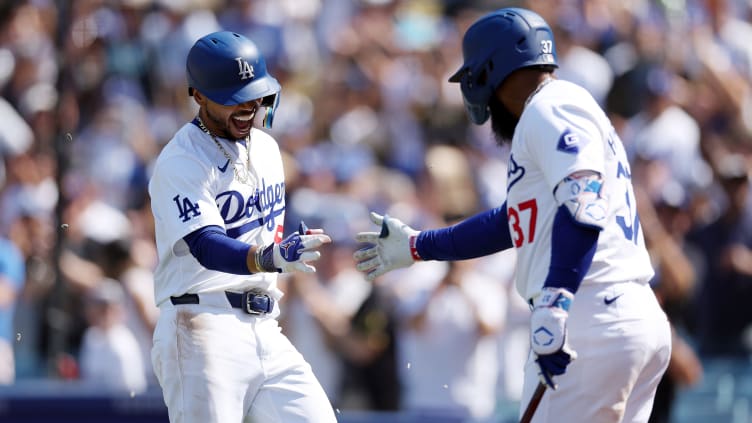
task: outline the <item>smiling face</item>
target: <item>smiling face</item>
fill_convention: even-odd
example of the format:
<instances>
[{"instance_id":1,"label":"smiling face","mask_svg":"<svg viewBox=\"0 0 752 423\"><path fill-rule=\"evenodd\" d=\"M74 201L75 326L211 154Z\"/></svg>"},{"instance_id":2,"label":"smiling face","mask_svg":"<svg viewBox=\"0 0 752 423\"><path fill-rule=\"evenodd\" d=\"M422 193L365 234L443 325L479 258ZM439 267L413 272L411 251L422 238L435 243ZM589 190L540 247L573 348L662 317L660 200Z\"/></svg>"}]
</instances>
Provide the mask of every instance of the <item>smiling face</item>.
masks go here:
<instances>
[{"instance_id":1,"label":"smiling face","mask_svg":"<svg viewBox=\"0 0 752 423\"><path fill-rule=\"evenodd\" d=\"M244 139L248 136L253 125L253 120L258 110L261 106L262 99L258 99L240 104L227 106L216 103L212 101L198 91L194 90L194 99L200 107L199 115L209 131L217 136L228 139Z\"/></svg>"}]
</instances>

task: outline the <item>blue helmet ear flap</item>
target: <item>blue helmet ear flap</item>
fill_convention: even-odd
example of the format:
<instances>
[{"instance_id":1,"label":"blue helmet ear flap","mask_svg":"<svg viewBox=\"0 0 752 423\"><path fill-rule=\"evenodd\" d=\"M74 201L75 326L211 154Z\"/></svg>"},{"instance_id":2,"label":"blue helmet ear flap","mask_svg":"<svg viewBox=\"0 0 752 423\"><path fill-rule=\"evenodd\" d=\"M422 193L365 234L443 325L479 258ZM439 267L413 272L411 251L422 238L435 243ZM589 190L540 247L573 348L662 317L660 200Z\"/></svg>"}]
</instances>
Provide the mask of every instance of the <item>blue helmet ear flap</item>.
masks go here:
<instances>
[{"instance_id":1,"label":"blue helmet ear flap","mask_svg":"<svg viewBox=\"0 0 752 423\"><path fill-rule=\"evenodd\" d=\"M485 61L481 66L474 70L469 67L464 67L459 70L450 78L450 82L459 82L463 95L463 101L468 115L471 121L475 124L480 125L486 122L490 116L490 111L488 106L490 98L494 93L496 87L489 83L489 77L494 67L492 61Z\"/></svg>"},{"instance_id":2,"label":"blue helmet ear flap","mask_svg":"<svg viewBox=\"0 0 752 423\"><path fill-rule=\"evenodd\" d=\"M475 104L470 103L466 100L464 100L464 104L468 115L473 124L481 125L489 119L490 115L489 105L482 106Z\"/></svg>"}]
</instances>

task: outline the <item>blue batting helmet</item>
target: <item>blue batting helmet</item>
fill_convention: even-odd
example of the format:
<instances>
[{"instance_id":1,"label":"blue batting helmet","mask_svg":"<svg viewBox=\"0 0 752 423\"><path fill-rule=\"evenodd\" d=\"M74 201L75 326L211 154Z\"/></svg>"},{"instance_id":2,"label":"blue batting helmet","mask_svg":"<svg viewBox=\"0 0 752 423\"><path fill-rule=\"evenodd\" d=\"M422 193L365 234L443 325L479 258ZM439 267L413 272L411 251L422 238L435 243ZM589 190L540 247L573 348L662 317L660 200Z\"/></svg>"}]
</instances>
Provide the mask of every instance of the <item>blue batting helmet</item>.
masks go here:
<instances>
[{"instance_id":1,"label":"blue batting helmet","mask_svg":"<svg viewBox=\"0 0 752 423\"><path fill-rule=\"evenodd\" d=\"M473 123L481 125L489 118L488 104L491 97L507 76L517 69L541 65L558 67L552 30L542 17L529 10L518 8L505 8L487 14L471 25L465 34L463 40L463 52L464 64L448 81L460 83L466 109Z\"/></svg>"},{"instance_id":2,"label":"blue batting helmet","mask_svg":"<svg viewBox=\"0 0 752 423\"><path fill-rule=\"evenodd\" d=\"M196 90L214 102L223 105L235 105L262 98L262 106L266 107L266 115L264 119L264 127L271 128L274 112L279 101L280 83L268 73L265 61L255 44L245 36L229 31L222 31L209 34L199 39L188 52L186 68L190 95Z\"/></svg>"}]
</instances>

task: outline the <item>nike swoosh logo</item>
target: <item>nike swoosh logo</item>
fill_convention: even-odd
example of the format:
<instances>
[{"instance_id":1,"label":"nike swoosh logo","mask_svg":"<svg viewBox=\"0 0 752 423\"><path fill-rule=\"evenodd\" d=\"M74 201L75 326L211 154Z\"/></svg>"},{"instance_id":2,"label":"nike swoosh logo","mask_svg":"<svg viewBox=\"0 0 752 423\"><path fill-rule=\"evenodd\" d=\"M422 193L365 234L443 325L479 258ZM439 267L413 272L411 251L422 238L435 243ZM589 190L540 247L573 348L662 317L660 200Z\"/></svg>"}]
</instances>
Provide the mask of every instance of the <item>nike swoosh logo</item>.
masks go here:
<instances>
[{"instance_id":1,"label":"nike swoosh logo","mask_svg":"<svg viewBox=\"0 0 752 423\"><path fill-rule=\"evenodd\" d=\"M612 298L604 297L604 302L606 305L610 305L620 297L624 294L619 294Z\"/></svg>"},{"instance_id":2,"label":"nike swoosh logo","mask_svg":"<svg viewBox=\"0 0 752 423\"><path fill-rule=\"evenodd\" d=\"M218 168L223 174L227 169L230 161L228 158L226 162L223 167L218 166Z\"/></svg>"}]
</instances>

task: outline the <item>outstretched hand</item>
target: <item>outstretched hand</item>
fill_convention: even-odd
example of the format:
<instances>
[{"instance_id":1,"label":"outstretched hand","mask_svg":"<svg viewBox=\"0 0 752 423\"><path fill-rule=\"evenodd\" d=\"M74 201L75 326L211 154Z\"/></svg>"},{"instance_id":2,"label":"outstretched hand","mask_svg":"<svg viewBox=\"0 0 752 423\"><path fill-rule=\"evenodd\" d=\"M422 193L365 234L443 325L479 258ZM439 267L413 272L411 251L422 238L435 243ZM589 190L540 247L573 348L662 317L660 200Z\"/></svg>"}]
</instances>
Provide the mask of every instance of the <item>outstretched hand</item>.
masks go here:
<instances>
[{"instance_id":1,"label":"outstretched hand","mask_svg":"<svg viewBox=\"0 0 752 423\"><path fill-rule=\"evenodd\" d=\"M289 235L278 244L273 244L272 249L272 253L273 265L281 272L300 272L311 273L316 271L315 267L308 262L319 260L321 254L318 250L323 244L331 242L331 238L321 229L308 229L305 224L301 221L298 231Z\"/></svg>"},{"instance_id":2,"label":"outstretched hand","mask_svg":"<svg viewBox=\"0 0 752 423\"><path fill-rule=\"evenodd\" d=\"M415 251L415 240L419 232L398 219L387 216L383 216L371 211L370 218L373 223L381 227L380 232L360 232L354 237L357 242L369 244L370 245L358 250L353 254L357 270L364 273L367 280L372 281L376 278L394 269L408 267L420 258Z\"/></svg>"}]
</instances>

